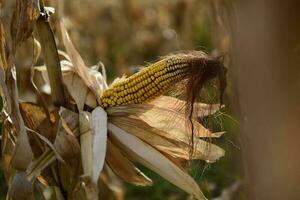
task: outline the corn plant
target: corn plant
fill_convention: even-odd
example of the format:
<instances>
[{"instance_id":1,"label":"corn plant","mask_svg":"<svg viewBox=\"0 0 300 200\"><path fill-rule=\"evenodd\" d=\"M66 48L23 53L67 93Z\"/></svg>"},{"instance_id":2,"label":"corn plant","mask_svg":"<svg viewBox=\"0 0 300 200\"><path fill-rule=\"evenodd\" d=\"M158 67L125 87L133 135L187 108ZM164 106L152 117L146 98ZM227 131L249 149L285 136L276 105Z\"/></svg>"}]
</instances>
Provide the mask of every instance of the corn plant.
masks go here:
<instances>
[{"instance_id":1,"label":"corn plant","mask_svg":"<svg viewBox=\"0 0 300 200\"><path fill-rule=\"evenodd\" d=\"M139 186L151 186L153 181L137 168L136 163L142 164L176 186L187 192L197 199L206 199L198 185L188 173L188 165L190 160L202 160L211 164L224 155L224 150L207 141L221 136L223 132L213 133L201 124L197 119L213 114L219 110L220 104L211 105L195 102L205 82L216 77L220 80L221 97L226 85L225 69L219 59L199 51L194 51L166 56L128 77L117 78L111 85L107 83L104 65L87 67L71 40L61 17L60 24L60 32L64 50L57 50L55 38L48 20L52 10L44 6L43 1L18 0L11 20L14 23L9 26L13 34L9 37L8 25L1 21L1 65L0 69L1 81L1 95L4 100L4 110L2 114L4 129L1 141L3 166L9 190L6 199L105 199L103 187L113 191L116 199L123 199L122 193L117 189L116 182L121 180ZM33 30L37 32L38 37L33 42L35 52L33 62L43 55L44 65L38 66L33 63L31 74L32 84L41 100L40 103L19 101L14 70L15 51L25 38L34 37ZM52 97L51 107L43 98L43 93L48 94Z\"/></svg>"}]
</instances>

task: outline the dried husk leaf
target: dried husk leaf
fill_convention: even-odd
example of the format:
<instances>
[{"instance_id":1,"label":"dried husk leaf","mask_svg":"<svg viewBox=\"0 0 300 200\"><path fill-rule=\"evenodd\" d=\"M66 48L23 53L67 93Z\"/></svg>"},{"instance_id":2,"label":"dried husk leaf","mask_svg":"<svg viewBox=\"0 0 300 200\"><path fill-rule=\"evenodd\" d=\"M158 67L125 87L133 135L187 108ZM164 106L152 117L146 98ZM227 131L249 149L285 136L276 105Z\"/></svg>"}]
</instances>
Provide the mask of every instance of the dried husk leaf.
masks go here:
<instances>
[{"instance_id":1,"label":"dried husk leaf","mask_svg":"<svg viewBox=\"0 0 300 200\"><path fill-rule=\"evenodd\" d=\"M114 125L108 122L108 129L115 140L126 153L132 156L139 162L145 166L152 170L173 184L200 200L206 199L196 182L185 172L174 164L173 162L169 160L158 151L146 143L134 136L128 133Z\"/></svg>"},{"instance_id":2,"label":"dried husk leaf","mask_svg":"<svg viewBox=\"0 0 300 200\"><path fill-rule=\"evenodd\" d=\"M91 92L82 79L74 70L73 64L68 61L64 60L62 62L61 60L63 81L69 93L76 103L78 110L83 110L83 108L85 104L89 106L91 108L95 108L97 105L97 101L95 95ZM38 67L34 67L33 73L34 79L36 82L35 84L38 86L39 90L40 90L47 94L50 94L50 90L49 81L46 68L45 66L40 66ZM95 74L94 70L89 70L90 75L91 74ZM98 71L97 73L101 75Z\"/></svg>"},{"instance_id":3,"label":"dried husk leaf","mask_svg":"<svg viewBox=\"0 0 300 200\"><path fill-rule=\"evenodd\" d=\"M33 183L32 181L28 181L26 178L26 174L23 172L17 172L14 176L11 183L9 190L9 193L12 199L13 200L34 200Z\"/></svg>"},{"instance_id":4,"label":"dried husk leaf","mask_svg":"<svg viewBox=\"0 0 300 200\"><path fill-rule=\"evenodd\" d=\"M115 174L123 180L129 183L139 186L148 186L152 185L152 180L150 179L145 175L137 168L134 165L124 154L122 154L121 150L109 140L108 139L107 148L107 152L106 161L107 163Z\"/></svg>"},{"instance_id":5,"label":"dried husk leaf","mask_svg":"<svg viewBox=\"0 0 300 200\"><path fill-rule=\"evenodd\" d=\"M129 133L133 134L159 150L166 153L171 155L171 156L180 158L188 160L193 159L199 159L204 160L208 162L214 162L224 155L224 150L217 146L197 138L196 137L192 155L191 150L192 148L190 143L186 140L182 140L176 136L170 137L164 137L167 135L172 136L172 133L165 133L157 129L150 126L143 121L138 119L131 116L126 117L122 117L114 117L110 119L110 122Z\"/></svg>"},{"instance_id":6,"label":"dried husk leaf","mask_svg":"<svg viewBox=\"0 0 300 200\"><path fill-rule=\"evenodd\" d=\"M40 14L39 8L39 4L38 0L16 0L17 4L16 5L11 23L11 32L13 47L13 51L15 51L17 46L19 45L29 37L30 37L34 28L35 23L38 18Z\"/></svg>"},{"instance_id":7,"label":"dried husk leaf","mask_svg":"<svg viewBox=\"0 0 300 200\"><path fill-rule=\"evenodd\" d=\"M100 177L98 181L99 197L100 199L115 200L124 200L125 194L125 190L121 181L120 180L114 173L110 168L108 165L104 165L104 167Z\"/></svg>"},{"instance_id":8,"label":"dried husk leaf","mask_svg":"<svg viewBox=\"0 0 300 200\"><path fill-rule=\"evenodd\" d=\"M12 157L11 162L11 166L17 169L21 170L25 170L28 165L31 161L33 155L29 143L24 123L19 110L18 93L16 82L16 73L14 65L13 66L12 56L9 51L6 44L5 32L1 20L0 25L0 42L1 46L0 57L1 62L0 71L0 82L1 92L3 96L5 103L4 111L9 117L10 123L14 125L15 134L17 135L17 140L14 148Z\"/></svg>"},{"instance_id":9,"label":"dried husk leaf","mask_svg":"<svg viewBox=\"0 0 300 200\"><path fill-rule=\"evenodd\" d=\"M98 200L98 189L96 185L92 182L90 176L82 176L79 182L74 190L73 194L72 192L72 197L69 199L76 200L83 200L81 199L88 200Z\"/></svg>"},{"instance_id":10,"label":"dried husk leaf","mask_svg":"<svg viewBox=\"0 0 300 200\"><path fill-rule=\"evenodd\" d=\"M43 190L43 195L45 199L46 200L64 200L64 198L59 187L55 186L50 186L52 187L48 187Z\"/></svg>"},{"instance_id":11,"label":"dried husk leaf","mask_svg":"<svg viewBox=\"0 0 300 200\"><path fill-rule=\"evenodd\" d=\"M173 97L167 96L161 96L159 97L148 103L148 104L157 106L158 107L170 110L173 110L183 115L185 115L185 112L186 102ZM213 114L220 110L220 104L212 104L198 103L194 103L193 108L194 113L193 114L194 117L205 117Z\"/></svg>"},{"instance_id":12,"label":"dried husk leaf","mask_svg":"<svg viewBox=\"0 0 300 200\"><path fill-rule=\"evenodd\" d=\"M36 25L37 31L41 45L41 49L44 57L44 61L47 68L48 75L51 88L51 95L54 105L59 106L63 106L68 104L66 103L69 103L68 97L65 93L64 87L62 79L61 67L58 54L53 31L47 18L40 17L37 21Z\"/></svg>"},{"instance_id":13,"label":"dried husk leaf","mask_svg":"<svg viewBox=\"0 0 300 200\"><path fill-rule=\"evenodd\" d=\"M80 145L76 137L79 136L79 119L78 114L66 109L61 107L59 114L60 118L58 129L57 136L54 143L54 146L59 154L64 160L65 164L58 163L60 179L64 188L71 194L81 174L81 156Z\"/></svg>"},{"instance_id":14,"label":"dried husk leaf","mask_svg":"<svg viewBox=\"0 0 300 200\"><path fill-rule=\"evenodd\" d=\"M81 152L81 156L83 171L84 175L92 177L93 163L92 153L93 149L93 140L91 124L91 113L83 111L81 111L79 115L80 135Z\"/></svg>"},{"instance_id":15,"label":"dried husk leaf","mask_svg":"<svg viewBox=\"0 0 300 200\"><path fill-rule=\"evenodd\" d=\"M108 108L107 111L109 116L125 116L132 115L136 116L145 122L152 127L157 128L157 129L171 134L170 138L177 137L181 138L181 140L186 140L192 136L192 131L188 128L186 123L187 121L186 116L175 111L170 109L162 108L153 105L145 104L132 104L116 107ZM198 121L194 120L193 121L194 132L193 133L195 137L220 137L221 133L212 133L207 129L201 125Z\"/></svg>"},{"instance_id":16,"label":"dried husk leaf","mask_svg":"<svg viewBox=\"0 0 300 200\"><path fill-rule=\"evenodd\" d=\"M28 127L34 130L36 130L45 119L47 119L47 116L44 111L41 107L33 103L27 102L22 102L18 105L20 106L20 111L26 125Z\"/></svg>"},{"instance_id":17,"label":"dried husk leaf","mask_svg":"<svg viewBox=\"0 0 300 200\"><path fill-rule=\"evenodd\" d=\"M3 124L3 129L1 141L2 153L1 151L2 157L2 165L4 173L6 180L10 180L14 172L14 170L11 164L12 156L14 150L15 144L16 139L13 132L13 125L7 121Z\"/></svg>"},{"instance_id":18,"label":"dried husk leaf","mask_svg":"<svg viewBox=\"0 0 300 200\"><path fill-rule=\"evenodd\" d=\"M28 127L31 131L28 133L32 132L37 134L30 134L28 135L30 144L35 158L39 157L43 151L44 147L43 143L39 141L42 140L50 145L53 143L56 136L55 132L56 132L57 125L56 120L57 122L57 116L57 112L56 110L51 113L46 114L45 110L41 107L35 104L26 102L24 102L19 104L20 106L20 111L25 123L26 127Z\"/></svg>"},{"instance_id":19,"label":"dried husk leaf","mask_svg":"<svg viewBox=\"0 0 300 200\"><path fill-rule=\"evenodd\" d=\"M5 73L9 67L8 62L8 58L5 52L7 52L7 42L5 36L6 36L3 24L2 25L2 21L0 21L0 72L1 78L0 80L4 82L5 78ZM1 83L1 87L2 87L6 84Z\"/></svg>"},{"instance_id":20,"label":"dried husk leaf","mask_svg":"<svg viewBox=\"0 0 300 200\"><path fill-rule=\"evenodd\" d=\"M85 104L91 108L96 108L98 104L97 105L97 101L93 93L89 90L86 96L85 103Z\"/></svg>"},{"instance_id":21,"label":"dried husk leaf","mask_svg":"<svg viewBox=\"0 0 300 200\"><path fill-rule=\"evenodd\" d=\"M42 170L43 170L56 160L56 158L55 154L52 150L48 148L35 160L31 162L26 171L26 175L28 180L33 180L38 176L41 174Z\"/></svg>"},{"instance_id":22,"label":"dried husk leaf","mask_svg":"<svg viewBox=\"0 0 300 200\"><path fill-rule=\"evenodd\" d=\"M72 72L63 76L63 78L65 85L66 85L69 92L73 99L75 100L78 110L83 110L85 102L87 97L88 89L84 82L81 79L77 74L73 72L72 74Z\"/></svg>"},{"instance_id":23,"label":"dried husk leaf","mask_svg":"<svg viewBox=\"0 0 300 200\"><path fill-rule=\"evenodd\" d=\"M88 69L84 63L84 62L80 55L75 48L71 40L65 27L64 26L63 22L60 24L62 35L64 45L72 63L74 67L74 71L80 76L87 86L88 86L95 96L99 104L101 102L100 97L103 91L103 83L102 85L100 81L99 83L99 78L103 79L100 73L99 74L98 78L89 74Z\"/></svg>"},{"instance_id":24,"label":"dried husk leaf","mask_svg":"<svg viewBox=\"0 0 300 200\"><path fill-rule=\"evenodd\" d=\"M92 142L92 156L93 162L92 181L96 184L98 180L98 179L103 168L106 154L107 136L107 114L103 108L99 107L98 107L92 111L92 131L93 137Z\"/></svg>"},{"instance_id":25,"label":"dried husk leaf","mask_svg":"<svg viewBox=\"0 0 300 200\"><path fill-rule=\"evenodd\" d=\"M31 150L27 135L26 131L24 128L18 136L11 162L13 167L16 169L23 171L25 171L27 167L30 163L32 161L33 155L32 151Z\"/></svg>"}]
</instances>

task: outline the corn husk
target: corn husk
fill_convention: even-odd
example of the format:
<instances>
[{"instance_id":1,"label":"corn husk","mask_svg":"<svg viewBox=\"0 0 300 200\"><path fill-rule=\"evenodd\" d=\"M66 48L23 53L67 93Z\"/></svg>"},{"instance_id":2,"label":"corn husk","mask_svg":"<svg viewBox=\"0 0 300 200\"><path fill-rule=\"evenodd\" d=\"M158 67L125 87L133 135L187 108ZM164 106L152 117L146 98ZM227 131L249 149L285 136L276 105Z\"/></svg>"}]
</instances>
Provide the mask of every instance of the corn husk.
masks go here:
<instances>
[{"instance_id":1,"label":"corn husk","mask_svg":"<svg viewBox=\"0 0 300 200\"><path fill-rule=\"evenodd\" d=\"M214 162L224 155L224 150L217 146L200 139L195 138L194 144L195 143L192 154L191 153L192 148L190 142L187 137L184 141L180 138L170 136L168 137L163 137L171 133L166 133L148 125L148 124L141 120L130 116L128 117L119 117L111 118L110 122L121 128L126 131L138 137L159 150L171 155L174 157L177 157L188 160L193 159L199 159L204 160L208 162Z\"/></svg>"},{"instance_id":2,"label":"corn husk","mask_svg":"<svg viewBox=\"0 0 300 200\"><path fill-rule=\"evenodd\" d=\"M161 96L159 97L148 103L148 104L157 106L158 107L170 110L173 110L179 113L184 115L185 114L185 110L186 102L173 97L167 96ZM198 103L194 103L193 108L194 109L193 116L196 117L206 117L206 116L215 114L221 108L220 104L212 104Z\"/></svg>"},{"instance_id":3,"label":"corn husk","mask_svg":"<svg viewBox=\"0 0 300 200\"><path fill-rule=\"evenodd\" d=\"M108 122L108 129L117 142L127 154L130 154L137 161L154 171L173 184L185 191L191 194L196 198L200 200L206 199L197 184L186 172L182 171L182 169L178 168L175 164L165 157L158 151L146 143L134 136L128 133L114 125Z\"/></svg>"},{"instance_id":4,"label":"corn husk","mask_svg":"<svg viewBox=\"0 0 300 200\"><path fill-rule=\"evenodd\" d=\"M105 159L106 152L107 138L107 115L105 111L100 107L98 107L92 111L92 131L93 137L92 142L93 140L92 149L93 168L92 175L92 181L97 184L97 181L103 168Z\"/></svg>"},{"instance_id":5,"label":"corn husk","mask_svg":"<svg viewBox=\"0 0 300 200\"><path fill-rule=\"evenodd\" d=\"M115 174L123 180L129 183L139 186L148 186L152 185L152 180L150 179L145 175L137 168L134 165L122 152L118 147L109 140L108 139L107 148L107 154L106 161L107 163Z\"/></svg>"}]
</instances>

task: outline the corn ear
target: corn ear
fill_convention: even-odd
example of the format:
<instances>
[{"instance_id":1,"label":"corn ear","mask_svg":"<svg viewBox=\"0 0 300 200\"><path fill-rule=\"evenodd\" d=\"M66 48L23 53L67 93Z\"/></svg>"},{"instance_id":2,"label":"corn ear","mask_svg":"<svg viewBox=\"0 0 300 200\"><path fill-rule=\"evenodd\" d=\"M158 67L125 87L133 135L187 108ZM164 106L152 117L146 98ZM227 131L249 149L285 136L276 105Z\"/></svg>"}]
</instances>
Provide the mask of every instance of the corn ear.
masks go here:
<instances>
[{"instance_id":1,"label":"corn ear","mask_svg":"<svg viewBox=\"0 0 300 200\"><path fill-rule=\"evenodd\" d=\"M103 107L107 107L123 105L130 104L135 104L147 102L164 93L172 86L177 82L181 81L188 76L191 59L191 55L175 55L166 58L151 65L147 67L135 74L126 79L121 80L114 84L107 90L105 90L101 98L101 102Z\"/></svg>"}]
</instances>

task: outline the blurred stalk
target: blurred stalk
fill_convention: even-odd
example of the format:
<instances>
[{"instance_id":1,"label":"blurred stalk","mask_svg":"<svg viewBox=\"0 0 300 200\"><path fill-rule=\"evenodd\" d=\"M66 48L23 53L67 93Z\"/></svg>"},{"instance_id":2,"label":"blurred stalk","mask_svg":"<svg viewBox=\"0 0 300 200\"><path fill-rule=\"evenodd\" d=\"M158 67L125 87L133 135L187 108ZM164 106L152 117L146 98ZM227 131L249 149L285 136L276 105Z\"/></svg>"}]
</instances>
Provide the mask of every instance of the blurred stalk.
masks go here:
<instances>
[{"instance_id":1,"label":"blurred stalk","mask_svg":"<svg viewBox=\"0 0 300 200\"><path fill-rule=\"evenodd\" d=\"M243 147L245 160L244 165L246 172L246 178L248 194L248 199L270 199L274 200L285 199L299 199L300 193L299 187L300 181L300 161L298 157L300 150L300 92L299 44L300 38L300 1L295 0L279 1L268 1L255 0L251 1L237 1L237 13L233 35L233 68L231 68L231 79L234 83L235 89L234 102L240 117Z\"/></svg>"}]
</instances>

